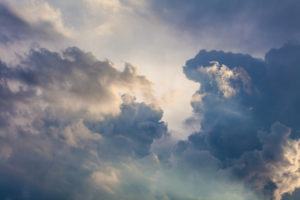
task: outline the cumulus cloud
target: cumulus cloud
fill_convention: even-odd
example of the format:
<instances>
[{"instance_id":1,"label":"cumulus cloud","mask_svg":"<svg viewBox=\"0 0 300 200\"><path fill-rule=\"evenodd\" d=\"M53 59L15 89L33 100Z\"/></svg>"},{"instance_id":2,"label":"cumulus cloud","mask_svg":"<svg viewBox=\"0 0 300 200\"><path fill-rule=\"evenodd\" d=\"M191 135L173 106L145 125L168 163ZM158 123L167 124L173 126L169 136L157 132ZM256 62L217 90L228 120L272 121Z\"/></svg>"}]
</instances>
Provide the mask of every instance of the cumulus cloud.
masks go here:
<instances>
[{"instance_id":1,"label":"cumulus cloud","mask_svg":"<svg viewBox=\"0 0 300 200\"><path fill-rule=\"evenodd\" d=\"M121 107L121 112L119 116L115 117L108 117L102 122L95 124L89 124L92 130L102 133L104 139L108 145L103 144L105 145L98 147L102 149L101 152L108 152L102 155L102 157L106 157L113 154L117 157L124 155L130 155L133 157L143 157L150 154L150 149L154 139L158 139L162 137L167 131L166 126L163 122L159 122L162 117L162 110L156 110L142 103L140 104L131 104L123 104ZM118 145L118 149L114 148ZM110 145L115 144L112 146Z\"/></svg>"},{"instance_id":2,"label":"cumulus cloud","mask_svg":"<svg viewBox=\"0 0 300 200\"><path fill-rule=\"evenodd\" d=\"M152 93L152 84L147 78L139 74L133 66L126 64L123 71L117 70L110 61L99 61L90 53L86 53L74 46L61 52L53 52L46 49L31 50L26 57L17 66L1 63L0 74L1 117L0 134L0 166L1 186L0 197L4 199L8 198L17 199L92 199L98 195L109 200L113 194L113 187L120 182L118 168L121 161L140 158L150 155L150 148L154 140L162 137L167 131L166 124L161 121L162 112L158 107ZM138 103L133 95L137 96L142 102Z\"/></svg>"},{"instance_id":3,"label":"cumulus cloud","mask_svg":"<svg viewBox=\"0 0 300 200\"><path fill-rule=\"evenodd\" d=\"M118 114L120 110L120 104L122 103L121 94L132 91L133 93L150 102L155 103L152 93L151 82L147 80L144 76L138 75L135 68L129 64L125 66L124 71L117 71L109 61L99 61L90 53L85 53L77 48L68 48L60 54L55 52L51 52L45 49L31 51L27 59L23 61L18 67L10 68L7 74L8 82L19 82L22 88L28 88L35 91L40 102L46 107L49 103L53 109L48 110L65 115L75 112L80 112L84 115L92 115L97 118L101 117L105 114Z\"/></svg>"},{"instance_id":4,"label":"cumulus cloud","mask_svg":"<svg viewBox=\"0 0 300 200\"><path fill-rule=\"evenodd\" d=\"M299 185L298 181L299 171L299 126L297 122L299 115L297 111L299 94L295 88L300 86L297 78L299 61L299 45L289 43L278 49L273 49L268 52L264 60L257 59L247 55L228 53L217 51L208 52L203 50L193 59L187 61L184 71L188 78L201 83L200 89L195 93L192 103L195 114L199 115L201 130L191 135L188 140L179 142L177 146L177 152L182 155L189 151L194 150L192 158L197 159L199 152L209 152L218 162L214 165L223 170L229 170L233 175L250 184L267 199L281 199L285 193L291 194ZM196 161L192 161L194 166L199 165L201 157ZM211 65L210 61L217 61ZM271 127L270 133L266 131Z\"/></svg>"}]
</instances>

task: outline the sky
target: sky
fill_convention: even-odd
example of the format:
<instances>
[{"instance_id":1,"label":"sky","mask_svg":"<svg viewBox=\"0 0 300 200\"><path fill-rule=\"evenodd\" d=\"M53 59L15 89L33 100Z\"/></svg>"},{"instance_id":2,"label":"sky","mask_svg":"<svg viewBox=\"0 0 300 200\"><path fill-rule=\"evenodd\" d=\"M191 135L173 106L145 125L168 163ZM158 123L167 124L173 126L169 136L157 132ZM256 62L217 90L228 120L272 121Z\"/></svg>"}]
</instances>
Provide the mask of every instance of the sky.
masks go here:
<instances>
[{"instance_id":1,"label":"sky","mask_svg":"<svg viewBox=\"0 0 300 200\"><path fill-rule=\"evenodd\" d=\"M203 200L295 200L300 198L300 21L300 2L296 0L255 0L249 1L231 0L25 0L0 0L0 199L11 200Z\"/></svg>"}]
</instances>

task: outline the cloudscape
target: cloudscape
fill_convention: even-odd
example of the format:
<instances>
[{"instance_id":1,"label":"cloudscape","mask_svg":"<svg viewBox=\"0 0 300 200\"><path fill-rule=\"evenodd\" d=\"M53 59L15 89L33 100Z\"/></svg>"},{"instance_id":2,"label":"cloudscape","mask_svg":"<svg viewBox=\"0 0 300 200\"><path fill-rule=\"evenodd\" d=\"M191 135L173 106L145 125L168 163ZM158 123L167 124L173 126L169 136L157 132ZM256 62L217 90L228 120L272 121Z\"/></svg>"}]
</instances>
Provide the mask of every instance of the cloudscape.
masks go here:
<instances>
[{"instance_id":1,"label":"cloudscape","mask_svg":"<svg viewBox=\"0 0 300 200\"><path fill-rule=\"evenodd\" d=\"M74 0L0 0L0 199L7 200L295 200L300 199L300 9L300 1L255 0L251 1L233 0Z\"/></svg>"}]
</instances>

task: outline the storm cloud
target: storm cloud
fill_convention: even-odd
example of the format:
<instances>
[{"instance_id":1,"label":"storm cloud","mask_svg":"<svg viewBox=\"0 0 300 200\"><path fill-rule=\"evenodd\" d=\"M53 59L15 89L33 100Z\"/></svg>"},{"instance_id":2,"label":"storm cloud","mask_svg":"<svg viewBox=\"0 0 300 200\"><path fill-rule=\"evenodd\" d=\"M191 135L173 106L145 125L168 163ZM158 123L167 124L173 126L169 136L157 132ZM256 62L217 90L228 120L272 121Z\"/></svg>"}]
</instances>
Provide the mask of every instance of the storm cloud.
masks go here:
<instances>
[{"instance_id":1,"label":"storm cloud","mask_svg":"<svg viewBox=\"0 0 300 200\"><path fill-rule=\"evenodd\" d=\"M297 77L299 63L299 44L293 44L289 43L278 49L272 49L266 55L264 60L254 58L248 55L228 53L220 51L208 51L203 50L193 59L187 61L184 71L188 78L201 84L200 89L194 94L192 104L195 113L201 116L201 131L190 135L188 141L183 141L178 144L179 153L191 148L199 151L208 151L220 161L219 165L221 169L231 170L234 175L250 183L258 190L263 192L267 199L280 199L284 193L292 193L299 185L299 132L299 117L298 106L300 97L298 93L299 81Z\"/></svg>"}]
</instances>

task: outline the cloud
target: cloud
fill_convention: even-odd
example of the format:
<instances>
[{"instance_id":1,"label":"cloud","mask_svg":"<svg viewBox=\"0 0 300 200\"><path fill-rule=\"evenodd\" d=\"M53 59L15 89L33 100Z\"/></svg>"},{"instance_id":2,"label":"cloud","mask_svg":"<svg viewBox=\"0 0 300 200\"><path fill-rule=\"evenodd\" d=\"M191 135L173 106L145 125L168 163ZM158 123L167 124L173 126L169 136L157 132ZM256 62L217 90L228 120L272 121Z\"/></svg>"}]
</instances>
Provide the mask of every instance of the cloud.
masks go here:
<instances>
[{"instance_id":1,"label":"cloud","mask_svg":"<svg viewBox=\"0 0 300 200\"><path fill-rule=\"evenodd\" d=\"M23 88L28 88L35 91L41 104L50 104L49 112L53 112L60 113L64 115L72 115L72 113L80 112L84 115L92 115L99 118L106 114L118 114L120 110L120 106L122 100L120 95L130 91L150 102L155 100L152 94L151 83L144 76L138 75L135 68L131 65L127 64L122 72L115 69L109 61L99 61L90 53L85 53L77 48L68 48L61 54L43 49L37 51L33 50L28 57L20 66L13 68L7 73L10 82L20 82Z\"/></svg>"},{"instance_id":2,"label":"cloud","mask_svg":"<svg viewBox=\"0 0 300 200\"><path fill-rule=\"evenodd\" d=\"M66 142L68 145L72 146L77 147L80 145L84 146L85 145L84 142L85 140L89 141L90 140L101 140L101 135L96 133L92 133L84 124L82 120L77 121L79 122L74 122L74 123L63 128L63 130L57 130L57 136L59 136L63 138Z\"/></svg>"},{"instance_id":3,"label":"cloud","mask_svg":"<svg viewBox=\"0 0 300 200\"><path fill-rule=\"evenodd\" d=\"M108 199L118 199L113 197L114 187L120 182L117 173L122 162L129 160L142 158L151 154L150 149L153 142L167 133L166 124L161 120L162 112L158 107L152 93L152 84L147 78L139 74L133 66L126 64L123 71L117 70L110 61L100 61L91 54L74 47L72 47L60 52L55 52L45 49L31 50L19 65L13 66L1 63L0 74L0 109L1 124L0 129L0 169L1 185L0 198L25 199L92 199L98 196ZM134 95L144 102L136 102Z\"/></svg>"},{"instance_id":4,"label":"cloud","mask_svg":"<svg viewBox=\"0 0 300 200\"><path fill-rule=\"evenodd\" d=\"M7 44L14 42L23 42L27 40L51 41L55 41L64 39L71 36L70 31L64 27L60 14L56 11L51 8L48 4L44 3L40 3L32 1L31 6L26 4L19 4L20 8L24 11L19 14L16 8L12 6L8 3L0 3L1 26L3 27L0 32L0 39L1 43Z\"/></svg>"},{"instance_id":5,"label":"cloud","mask_svg":"<svg viewBox=\"0 0 300 200\"><path fill-rule=\"evenodd\" d=\"M202 48L217 48L253 53L262 56L264 52L273 47L278 47L288 40L299 39L300 33L298 18L300 5L298 1L289 0L284 2L278 1L274 2L269 0L263 1L253 1L249 2L232 0L224 2L219 0L206 1L200 1L192 0L188 1L172 0L167 0L159 1L155 0L150 2L152 11L168 26L174 27L183 33L188 33L203 45Z\"/></svg>"},{"instance_id":6,"label":"cloud","mask_svg":"<svg viewBox=\"0 0 300 200\"><path fill-rule=\"evenodd\" d=\"M115 185L117 185L121 182L120 181L118 177L118 173L119 174L118 170L112 168L108 170L108 174L104 173L100 171L93 172L92 177L92 178L95 182L101 186L103 186L105 190L106 190L110 193L113 193L112 187Z\"/></svg>"},{"instance_id":7,"label":"cloud","mask_svg":"<svg viewBox=\"0 0 300 200\"><path fill-rule=\"evenodd\" d=\"M64 24L60 11L60 10L52 8L48 3L41 1L10 1L2 0L4 1L0 1L0 14L1 18L0 23L1 27L0 34L0 48L1 60L7 63L15 65L20 61L22 56L26 58L26 53L33 48L37 49L42 46L52 50L58 50L62 48L66 48L69 44L71 40L75 35L75 32Z\"/></svg>"},{"instance_id":8,"label":"cloud","mask_svg":"<svg viewBox=\"0 0 300 200\"><path fill-rule=\"evenodd\" d=\"M105 0L74 0L71 2L64 2L56 0L42 0L47 2L55 11L60 11L62 19L66 27L71 27L76 33L67 46L78 46L82 49L90 51L99 58L108 58L114 62L117 68L122 67L123 63L127 61L137 66L154 84L155 95L161 101L165 101L159 105L164 109L164 120L168 122L169 127L177 132L178 137L186 138L188 133L183 126L184 119L189 116L192 110L189 104L189 98L198 85L186 79L181 70L181 66L189 55L199 48L190 48L187 42L188 38L182 34L177 35L175 31L161 23L161 21L149 11L149 6L150 1L122 0L107 1ZM175 101L168 101L166 104L165 97L169 95L169 90L179 91ZM62 49L61 42L55 46ZM179 111L181 115L175 115ZM57 49L50 48L57 51Z\"/></svg>"},{"instance_id":9,"label":"cloud","mask_svg":"<svg viewBox=\"0 0 300 200\"><path fill-rule=\"evenodd\" d=\"M214 165L223 170L229 170L233 175L250 184L258 191L262 192L266 199L281 199L285 193L291 194L299 185L298 181L299 161L298 155L299 147L299 126L297 121L299 117L298 106L299 95L296 88L300 86L296 75L298 71L299 59L299 45L289 43L278 49L272 49L266 55L264 60L257 59L247 55L228 53L217 51L208 52L203 50L193 59L187 61L184 71L187 77L201 84L200 89L195 93L192 103L195 114L199 115L201 130L189 136L189 140L178 142L177 152L182 156L192 148L195 157L201 152L208 152L219 161ZM197 161L190 161L194 167L202 162L198 159ZM266 131L271 127L270 133Z\"/></svg>"},{"instance_id":10,"label":"cloud","mask_svg":"<svg viewBox=\"0 0 300 200\"><path fill-rule=\"evenodd\" d=\"M70 47L60 51L55 50L71 40L82 47L96 50L99 56L110 54L119 60L130 60L145 64L144 68L159 84L162 101L169 112L167 119L178 125L189 112L184 104L188 98L187 91L193 91L174 68L189 53L182 43L206 40L210 49L214 47L252 52L262 51L272 45L279 45L287 39L299 36L297 17L298 3L291 1L271 5L270 1L259 3L247 2L191 1L183 3L179 1L134 1L79 0L69 3L58 1L11 1L0 4L0 42L0 102L0 199L105 199L109 200L124 199L228 199L232 200L289 199L299 197L299 117L299 66L300 44L289 43L280 48L270 50L262 60L249 55L203 50L194 58L186 62L183 73L199 87L190 101L194 112L186 121L185 133L191 133L187 139L178 142L163 120L163 112L153 94L153 84L132 65L126 62L123 69L118 68L108 60L100 60L95 56L76 47ZM64 23L74 27L79 34L75 34ZM9 51L20 54L14 57L6 56ZM202 38L197 41L189 36ZM153 70L152 66L158 66L157 70Z\"/></svg>"},{"instance_id":11,"label":"cloud","mask_svg":"<svg viewBox=\"0 0 300 200\"><path fill-rule=\"evenodd\" d=\"M140 104L131 104L123 104L121 107L121 114L116 117L108 117L102 122L95 124L89 124L91 129L97 132L102 133L104 139L108 145L100 146L101 152L107 152L102 155L102 157L110 156L113 154L117 157L124 155L130 155L133 157L143 157L149 155L150 151L151 145L155 139L160 139L167 131L166 126L163 122L159 122L162 117L162 110L156 110L142 103ZM118 146L118 149L114 148L114 146Z\"/></svg>"},{"instance_id":12,"label":"cloud","mask_svg":"<svg viewBox=\"0 0 300 200\"><path fill-rule=\"evenodd\" d=\"M0 130L1 137L0 144L0 183L1 187L0 198L23 199L94 199L100 197L106 199L196 199L200 197L211 199L217 199L221 196L225 199L258 199L252 191L237 182L231 182L231 178L227 172L217 172L216 168L219 162L209 151L199 152L196 156L205 158L210 167L203 162L196 171L192 162L195 151L185 152L180 156L173 153L172 146L165 122L161 121L163 111L152 103L151 84L144 76L138 74L134 67L126 65L123 71L115 69L110 61L100 61L91 54L74 47L61 51L55 52L45 49L33 50L21 61L19 65L13 66L1 63L1 100L1 116L4 120ZM137 102L135 94L146 102ZM218 188L218 194L209 188ZM203 186L201 191L194 186ZM156 142L162 146L151 146ZM165 142L158 141L161 139L169 143L167 147ZM114 92L120 88L122 92ZM107 106L102 109L101 104ZM216 171L219 177L214 176Z\"/></svg>"},{"instance_id":13,"label":"cloud","mask_svg":"<svg viewBox=\"0 0 300 200\"><path fill-rule=\"evenodd\" d=\"M294 140L289 138L290 134L290 129L279 123L276 123L272 125L270 133L260 132L258 134L259 139L262 144L262 150L258 150L250 152L245 152L241 158L234 163L233 168L234 172L240 175L244 178L253 182L258 189L262 189L273 194L275 200L280 200L285 193L291 194L295 189L300 187L299 178L299 167L300 162L299 157L299 144L300 140Z\"/></svg>"},{"instance_id":14,"label":"cloud","mask_svg":"<svg viewBox=\"0 0 300 200\"><path fill-rule=\"evenodd\" d=\"M205 87L206 88L211 87L212 90L217 89L225 98L229 98L234 95L235 95L236 91L231 85L230 82L237 79L239 75L236 71L238 70L231 70L225 65L219 66L221 65L217 62L212 62L213 65L209 67L199 67L198 69L199 73L199 77L202 81L205 77L209 77L209 85L206 85L202 84L201 87ZM205 80L201 82L205 83ZM206 91L209 89L205 89Z\"/></svg>"}]
</instances>

